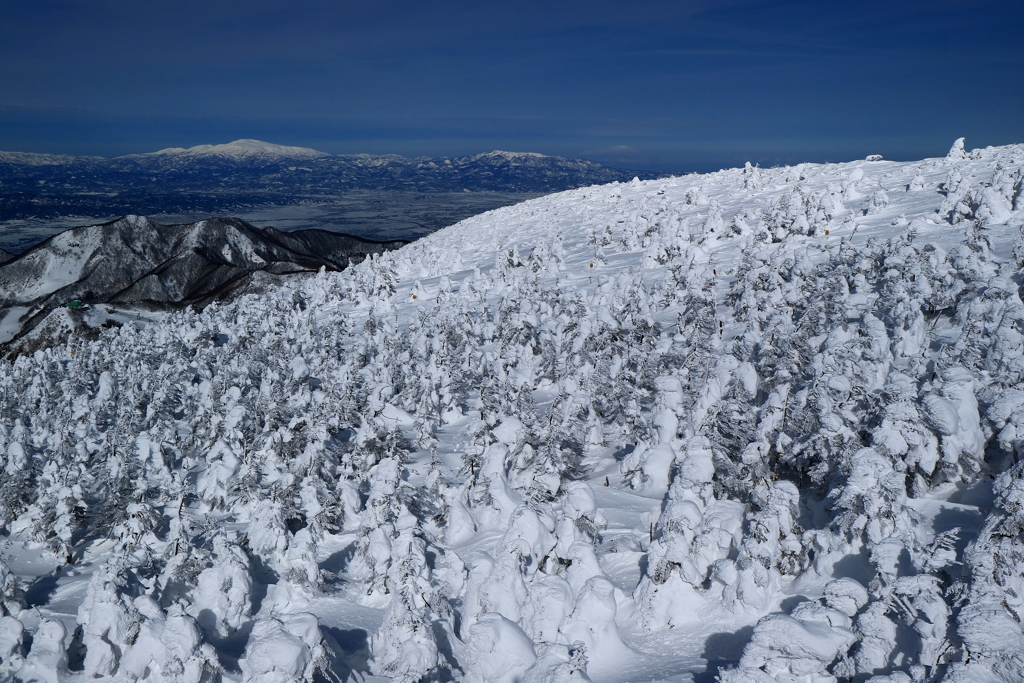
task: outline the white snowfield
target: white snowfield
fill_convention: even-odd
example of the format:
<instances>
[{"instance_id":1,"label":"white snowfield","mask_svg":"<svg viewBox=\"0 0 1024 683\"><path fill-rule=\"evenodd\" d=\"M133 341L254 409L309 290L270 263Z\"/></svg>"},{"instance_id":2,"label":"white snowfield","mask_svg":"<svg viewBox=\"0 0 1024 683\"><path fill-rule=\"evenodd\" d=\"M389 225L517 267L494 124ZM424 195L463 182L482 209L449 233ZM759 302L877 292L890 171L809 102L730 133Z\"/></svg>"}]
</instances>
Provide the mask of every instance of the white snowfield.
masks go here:
<instances>
[{"instance_id":1,"label":"white snowfield","mask_svg":"<svg viewBox=\"0 0 1024 683\"><path fill-rule=\"evenodd\" d=\"M584 188L483 214L338 274L299 277L265 294L148 324L131 324L0 364L0 681L366 681L569 682L703 681L792 682L1024 681L1024 383L1024 305L1021 301L1024 145L966 152L960 139L946 158L911 163L879 161L758 169Z\"/></svg>"}]
</instances>

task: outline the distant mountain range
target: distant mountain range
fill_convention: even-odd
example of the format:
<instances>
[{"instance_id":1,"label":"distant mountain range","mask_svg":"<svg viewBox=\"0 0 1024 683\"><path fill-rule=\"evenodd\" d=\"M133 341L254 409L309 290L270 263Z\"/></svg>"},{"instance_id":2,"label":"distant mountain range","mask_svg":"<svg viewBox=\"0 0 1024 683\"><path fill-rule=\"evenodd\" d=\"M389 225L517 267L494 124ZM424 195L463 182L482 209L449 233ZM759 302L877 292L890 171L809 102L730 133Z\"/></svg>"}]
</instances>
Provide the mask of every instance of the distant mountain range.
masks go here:
<instances>
[{"instance_id":1,"label":"distant mountain range","mask_svg":"<svg viewBox=\"0 0 1024 683\"><path fill-rule=\"evenodd\" d=\"M0 345L26 347L33 333L59 337L61 330L48 328L92 326L118 320L125 310L148 312L205 305L251 283L257 274L282 274L316 271L322 267L338 271L373 254L402 246L405 241L375 242L333 232L310 229L286 233L271 228L259 229L237 218L216 218L189 224L161 225L141 216L127 216L106 224L71 229L44 241L18 256L0 254ZM68 309L54 319L51 314L62 308Z\"/></svg>"},{"instance_id":2,"label":"distant mountain range","mask_svg":"<svg viewBox=\"0 0 1024 683\"><path fill-rule=\"evenodd\" d=\"M0 221L50 218L73 215L92 216L128 214L233 213L241 206L285 205L354 190L431 192L493 191L517 193L545 193L616 181L655 177L654 173L610 168L595 162L540 154L497 151L454 158L408 158L396 155L333 155L307 148L283 146L254 140L239 140L228 144L166 149L154 153L129 155L115 158L0 152Z\"/></svg>"}]
</instances>

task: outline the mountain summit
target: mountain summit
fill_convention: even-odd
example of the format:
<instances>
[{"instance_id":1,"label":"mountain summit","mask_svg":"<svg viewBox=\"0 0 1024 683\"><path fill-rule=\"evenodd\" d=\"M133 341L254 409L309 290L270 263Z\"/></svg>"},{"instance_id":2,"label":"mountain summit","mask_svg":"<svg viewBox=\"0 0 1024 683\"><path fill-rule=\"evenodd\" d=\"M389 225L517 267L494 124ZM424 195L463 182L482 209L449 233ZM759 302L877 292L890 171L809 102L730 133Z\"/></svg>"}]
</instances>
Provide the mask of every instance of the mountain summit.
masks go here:
<instances>
[{"instance_id":1,"label":"mountain summit","mask_svg":"<svg viewBox=\"0 0 1024 683\"><path fill-rule=\"evenodd\" d=\"M279 145L252 139L241 139L229 143L217 145L200 145L189 148L167 148L148 154L152 155L177 156L186 155L195 157L214 156L227 157L235 159L270 158L283 158L287 159L312 158L330 156L327 153L308 148ZM128 155L132 157L149 155Z\"/></svg>"}]
</instances>

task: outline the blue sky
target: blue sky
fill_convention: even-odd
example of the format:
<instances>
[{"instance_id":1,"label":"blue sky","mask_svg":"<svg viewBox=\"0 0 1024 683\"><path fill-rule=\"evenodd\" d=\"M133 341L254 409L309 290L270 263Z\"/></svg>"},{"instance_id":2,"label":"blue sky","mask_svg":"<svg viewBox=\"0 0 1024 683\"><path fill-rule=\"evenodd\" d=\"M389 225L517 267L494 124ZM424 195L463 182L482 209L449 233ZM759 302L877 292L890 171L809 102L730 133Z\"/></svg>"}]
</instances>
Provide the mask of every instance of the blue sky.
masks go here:
<instances>
[{"instance_id":1,"label":"blue sky","mask_svg":"<svg viewBox=\"0 0 1024 683\"><path fill-rule=\"evenodd\" d=\"M194 1L4 0L0 24L0 149L111 155L250 138L340 152L454 155L501 149L585 157L620 166L666 170L707 170L752 161L763 165L858 158L874 152L899 160L944 154L955 137L967 136L968 147L1024 142L1024 14L1017 2L826 2L604 2L442 2L303 0Z\"/></svg>"}]
</instances>

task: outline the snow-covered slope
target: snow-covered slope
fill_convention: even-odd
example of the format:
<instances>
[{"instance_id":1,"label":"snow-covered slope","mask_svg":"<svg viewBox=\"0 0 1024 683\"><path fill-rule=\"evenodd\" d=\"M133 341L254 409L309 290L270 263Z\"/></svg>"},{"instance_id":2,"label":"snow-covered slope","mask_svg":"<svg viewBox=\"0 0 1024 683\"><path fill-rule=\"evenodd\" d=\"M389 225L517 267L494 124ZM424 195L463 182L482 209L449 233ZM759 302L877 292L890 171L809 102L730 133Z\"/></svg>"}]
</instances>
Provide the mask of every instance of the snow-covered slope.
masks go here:
<instances>
[{"instance_id":1,"label":"snow-covered slope","mask_svg":"<svg viewBox=\"0 0 1024 683\"><path fill-rule=\"evenodd\" d=\"M30 331L57 308L73 300L86 304L140 304L150 308L179 308L202 305L248 283L255 272L286 273L315 271L323 267L338 271L370 254L401 246L404 241L374 242L347 235L317 230L284 233L271 228L259 229L239 219L215 218L190 224L162 225L141 216L128 216L105 224L69 229L10 259L0 258L0 346ZM30 346L35 347L43 340L33 339Z\"/></svg>"},{"instance_id":2,"label":"snow-covered slope","mask_svg":"<svg viewBox=\"0 0 1024 683\"><path fill-rule=\"evenodd\" d=\"M960 140L945 159L737 169L708 175L584 188L484 214L339 273L321 274L196 314L176 313L164 324L128 325L0 365L0 522L5 533L0 668L9 677L280 681L312 679L316 671L341 680L585 681L705 680L742 681L1020 681L1024 676L1024 504L1024 386L1024 304L1021 300L1024 145L965 152Z\"/></svg>"}]
</instances>

